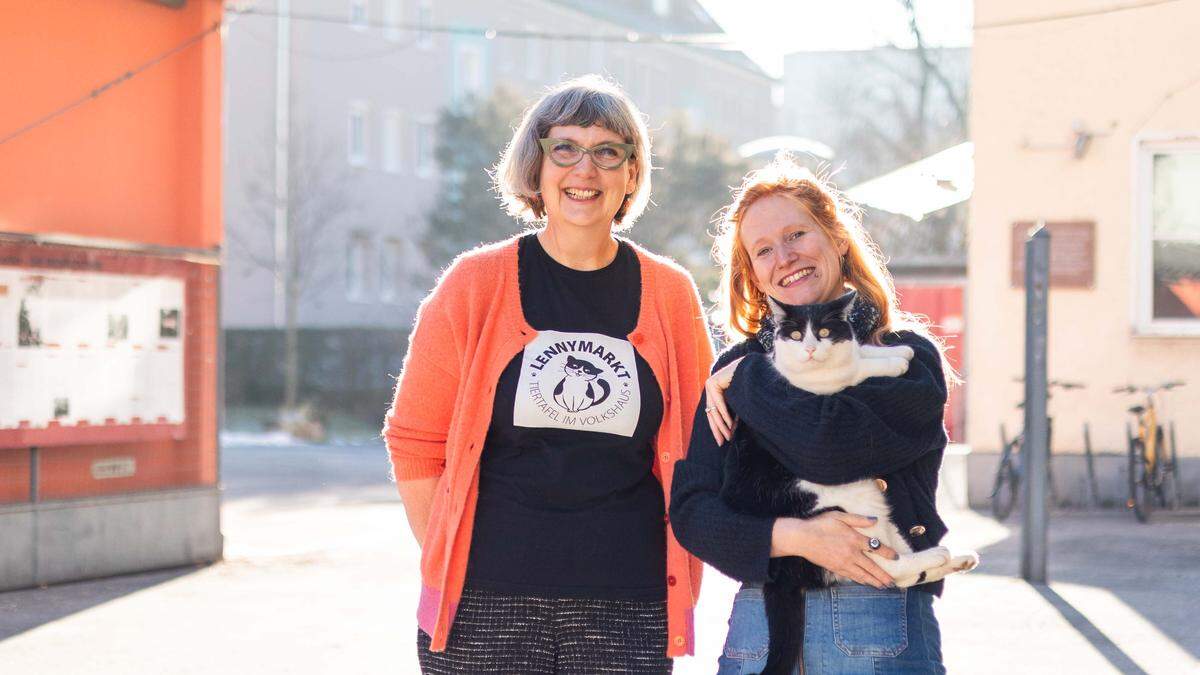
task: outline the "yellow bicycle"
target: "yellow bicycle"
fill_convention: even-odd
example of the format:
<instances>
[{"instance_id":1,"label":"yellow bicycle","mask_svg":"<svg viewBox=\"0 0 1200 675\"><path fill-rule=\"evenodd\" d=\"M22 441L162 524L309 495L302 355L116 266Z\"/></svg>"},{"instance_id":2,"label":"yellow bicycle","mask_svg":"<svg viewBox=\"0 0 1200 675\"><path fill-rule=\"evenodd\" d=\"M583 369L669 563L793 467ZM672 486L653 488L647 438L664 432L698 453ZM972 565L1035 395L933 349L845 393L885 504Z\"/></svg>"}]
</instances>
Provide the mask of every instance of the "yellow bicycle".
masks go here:
<instances>
[{"instance_id":1,"label":"yellow bicycle","mask_svg":"<svg viewBox=\"0 0 1200 675\"><path fill-rule=\"evenodd\" d=\"M1127 410L1136 417L1137 430L1136 435L1127 424L1130 496L1126 506L1133 509L1136 517L1141 522L1147 522L1156 506L1173 509L1179 507L1179 472L1173 425L1171 429L1171 444L1169 450L1164 442L1163 426L1158 419L1155 394L1185 385L1184 381L1169 381L1156 386L1140 386L1128 385L1114 388L1113 393L1140 394L1145 395L1145 404L1132 406Z\"/></svg>"}]
</instances>

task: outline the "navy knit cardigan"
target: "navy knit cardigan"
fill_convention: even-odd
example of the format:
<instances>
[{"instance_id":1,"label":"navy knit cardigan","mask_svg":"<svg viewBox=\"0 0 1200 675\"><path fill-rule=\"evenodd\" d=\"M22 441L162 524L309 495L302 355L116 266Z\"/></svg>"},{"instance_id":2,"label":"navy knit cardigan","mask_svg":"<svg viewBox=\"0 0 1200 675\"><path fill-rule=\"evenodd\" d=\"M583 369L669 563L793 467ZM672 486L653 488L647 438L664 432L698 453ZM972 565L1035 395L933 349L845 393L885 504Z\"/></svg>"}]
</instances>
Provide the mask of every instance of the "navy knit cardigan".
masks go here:
<instances>
[{"instance_id":1,"label":"navy knit cardigan","mask_svg":"<svg viewBox=\"0 0 1200 675\"><path fill-rule=\"evenodd\" d=\"M744 355L726 392L726 402L740 421L735 433L746 434L797 476L816 483L839 484L866 478L883 478L893 520L914 551L935 547L948 530L936 511L935 495L939 469L947 440L942 419L947 390L939 351L929 340L910 331L885 334L883 344L911 346L916 354L902 377L873 377L832 395L816 395L793 386L775 370L759 341L752 338L728 348L717 357L713 372ZM736 513L720 499L724 446L715 443L704 410L708 403L703 396L696 412L688 455L675 465L669 515L675 537L688 550L733 579L751 582L766 582L774 519ZM941 595L941 580L915 588Z\"/></svg>"}]
</instances>

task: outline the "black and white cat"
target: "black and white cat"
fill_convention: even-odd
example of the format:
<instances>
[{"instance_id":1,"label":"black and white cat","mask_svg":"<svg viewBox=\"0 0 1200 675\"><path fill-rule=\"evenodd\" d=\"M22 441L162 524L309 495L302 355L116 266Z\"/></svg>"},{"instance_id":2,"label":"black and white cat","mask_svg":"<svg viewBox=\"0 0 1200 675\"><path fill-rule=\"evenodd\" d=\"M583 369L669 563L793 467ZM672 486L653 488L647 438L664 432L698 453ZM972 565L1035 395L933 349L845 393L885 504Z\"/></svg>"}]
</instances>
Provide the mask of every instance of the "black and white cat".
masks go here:
<instances>
[{"instance_id":1,"label":"black and white cat","mask_svg":"<svg viewBox=\"0 0 1200 675\"><path fill-rule=\"evenodd\" d=\"M914 553L892 520L887 500L873 478L839 485L816 484L796 477L765 450L736 437L726 463L727 478L722 489L722 498L737 510L767 517L789 516L808 518L833 509L878 518L875 525L858 531L879 540L899 553L898 561L867 553L901 588L936 581L954 572L972 569L979 563L975 552L956 554L941 546ZM773 365L794 386L821 395L833 394L870 377L897 377L906 373L915 352L908 346L874 346L860 343L851 320L857 294L852 290L832 302L817 305L789 306L770 300L775 329L769 340ZM771 559L772 580L763 587L771 643L765 673L792 673L803 645L804 591L850 581L797 556Z\"/></svg>"}]
</instances>

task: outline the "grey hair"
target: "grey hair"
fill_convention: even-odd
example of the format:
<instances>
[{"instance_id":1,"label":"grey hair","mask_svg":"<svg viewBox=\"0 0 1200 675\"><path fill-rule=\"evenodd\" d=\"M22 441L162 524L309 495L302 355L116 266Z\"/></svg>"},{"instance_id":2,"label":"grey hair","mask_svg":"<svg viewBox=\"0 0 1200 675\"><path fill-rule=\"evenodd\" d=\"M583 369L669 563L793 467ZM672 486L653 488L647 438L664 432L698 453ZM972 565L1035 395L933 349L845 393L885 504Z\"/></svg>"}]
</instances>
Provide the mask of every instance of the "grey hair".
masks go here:
<instances>
[{"instance_id":1,"label":"grey hair","mask_svg":"<svg viewBox=\"0 0 1200 675\"><path fill-rule=\"evenodd\" d=\"M563 82L552 88L525 112L493 173L494 187L509 214L529 222L541 221L545 216L545 206L540 194L540 174L543 156L539 141L555 126L586 126L597 125L622 137L624 141L636 147L629 161L633 161L637 175L636 188L625 199L614 216L615 232L629 229L649 203L651 187L651 169L650 138L643 115L632 101L616 83L593 73Z\"/></svg>"}]
</instances>

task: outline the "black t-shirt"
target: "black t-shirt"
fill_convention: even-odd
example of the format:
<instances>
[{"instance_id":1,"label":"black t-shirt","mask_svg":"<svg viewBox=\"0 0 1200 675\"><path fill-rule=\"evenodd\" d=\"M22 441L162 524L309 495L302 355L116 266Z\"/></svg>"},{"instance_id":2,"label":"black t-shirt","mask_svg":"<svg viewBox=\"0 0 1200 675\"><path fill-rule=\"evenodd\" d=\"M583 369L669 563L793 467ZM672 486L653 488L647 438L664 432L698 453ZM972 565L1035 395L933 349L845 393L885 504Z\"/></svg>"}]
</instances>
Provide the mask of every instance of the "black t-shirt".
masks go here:
<instances>
[{"instance_id":1,"label":"black t-shirt","mask_svg":"<svg viewBox=\"0 0 1200 675\"><path fill-rule=\"evenodd\" d=\"M662 392L649 366L626 338L638 321L641 291L640 264L631 246L621 241L614 261L596 271L575 271L551 259L534 234L521 238L518 251L521 304L527 322L540 334L506 366L497 384L492 419L481 458L479 499L467 572L467 585L476 589L532 596L652 600L665 598L665 515L661 485L653 474L653 441L663 415Z\"/></svg>"}]
</instances>

